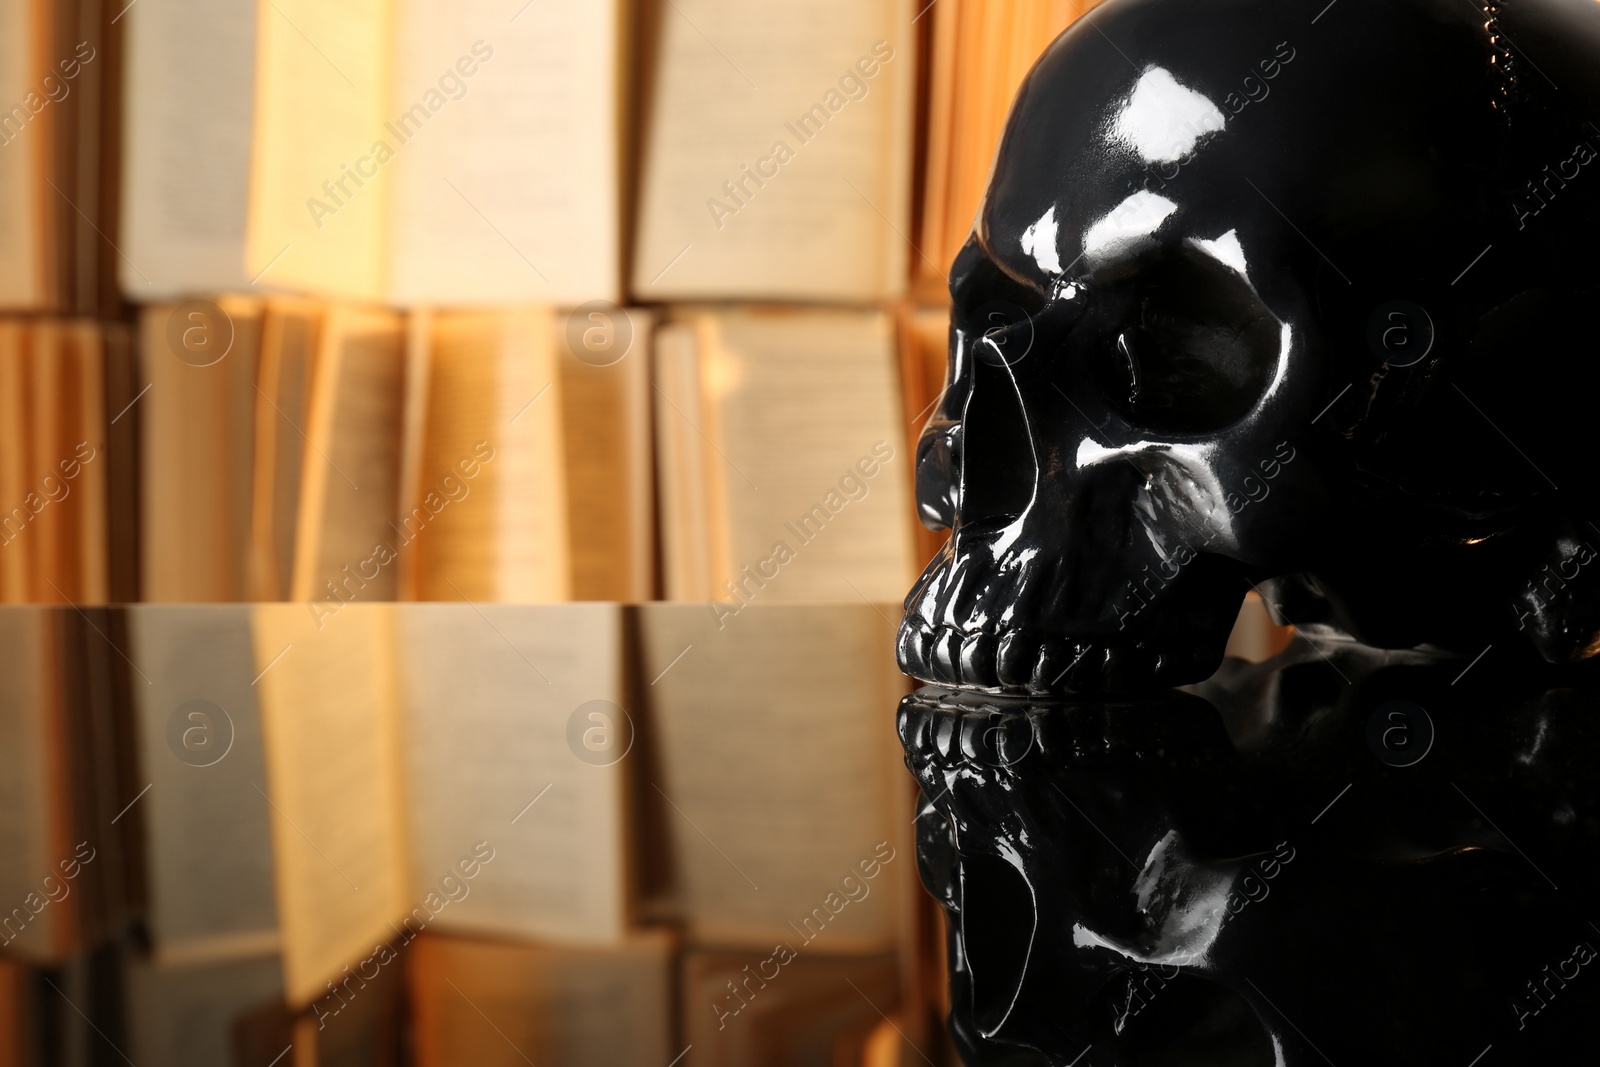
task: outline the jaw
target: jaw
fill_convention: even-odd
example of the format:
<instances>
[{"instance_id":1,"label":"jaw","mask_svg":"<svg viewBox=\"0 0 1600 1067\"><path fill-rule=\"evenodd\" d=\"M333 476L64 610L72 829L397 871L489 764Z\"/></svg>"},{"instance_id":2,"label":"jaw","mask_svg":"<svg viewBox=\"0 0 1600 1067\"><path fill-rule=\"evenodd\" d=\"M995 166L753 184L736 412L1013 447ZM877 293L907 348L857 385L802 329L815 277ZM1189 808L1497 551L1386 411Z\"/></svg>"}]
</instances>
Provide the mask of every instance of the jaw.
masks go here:
<instances>
[{"instance_id":1,"label":"jaw","mask_svg":"<svg viewBox=\"0 0 1600 1067\"><path fill-rule=\"evenodd\" d=\"M1217 556L1177 553L1133 568L1123 561L1100 567L1064 558L1046 558L1042 550L999 545L997 537L977 538L956 536L930 565L908 597L897 641L897 658L903 672L926 683L953 688L1035 697L1164 689L1205 679L1218 667L1247 585L1237 564Z\"/></svg>"}]
</instances>

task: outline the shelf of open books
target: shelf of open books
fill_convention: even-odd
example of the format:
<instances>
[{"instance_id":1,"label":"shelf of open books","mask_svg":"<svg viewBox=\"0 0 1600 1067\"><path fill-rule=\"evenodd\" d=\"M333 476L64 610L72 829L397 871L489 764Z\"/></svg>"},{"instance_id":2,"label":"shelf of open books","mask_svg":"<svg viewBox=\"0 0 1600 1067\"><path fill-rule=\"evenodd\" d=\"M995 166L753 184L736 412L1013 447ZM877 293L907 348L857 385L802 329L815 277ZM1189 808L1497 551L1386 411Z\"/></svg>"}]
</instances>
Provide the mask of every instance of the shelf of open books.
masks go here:
<instances>
[{"instance_id":1,"label":"shelf of open books","mask_svg":"<svg viewBox=\"0 0 1600 1067\"><path fill-rule=\"evenodd\" d=\"M970 230L1011 96L1038 52L1091 4L1080 0L813 0L776 6L708 1L10 0L0 3L0 883L0 1067L128 1062L179 1066L953 1064L941 1021L943 929L915 874L916 793L894 735L898 603L945 539L915 521L915 441L945 388L949 266Z\"/></svg>"}]
</instances>

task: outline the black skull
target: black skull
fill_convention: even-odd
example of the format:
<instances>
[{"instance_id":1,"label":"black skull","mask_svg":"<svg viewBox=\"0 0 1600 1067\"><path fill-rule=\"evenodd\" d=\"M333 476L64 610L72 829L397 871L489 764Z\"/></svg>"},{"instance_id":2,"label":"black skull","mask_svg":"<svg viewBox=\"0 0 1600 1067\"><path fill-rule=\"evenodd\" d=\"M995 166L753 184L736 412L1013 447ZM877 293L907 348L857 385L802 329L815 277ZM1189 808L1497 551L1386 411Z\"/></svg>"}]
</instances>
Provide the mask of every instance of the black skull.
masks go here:
<instances>
[{"instance_id":1,"label":"black skull","mask_svg":"<svg viewBox=\"0 0 1600 1067\"><path fill-rule=\"evenodd\" d=\"M953 534L908 597L898 650L903 670L937 684L1039 695L1163 686L1198 680L1215 670L1243 593L1272 579L1267 600L1291 624L1335 626L1379 647L1534 648L1548 660L1579 660L1600 651L1600 567L1588 441L1591 294L1600 283L1600 129L1600 6L1588 0L1336 0L1334 4L1228 0L1111 0L1059 37L1028 76L1014 105L973 234L951 270L953 309L948 387L918 447L918 500L924 522Z\"/></svg>"}]
</instances>

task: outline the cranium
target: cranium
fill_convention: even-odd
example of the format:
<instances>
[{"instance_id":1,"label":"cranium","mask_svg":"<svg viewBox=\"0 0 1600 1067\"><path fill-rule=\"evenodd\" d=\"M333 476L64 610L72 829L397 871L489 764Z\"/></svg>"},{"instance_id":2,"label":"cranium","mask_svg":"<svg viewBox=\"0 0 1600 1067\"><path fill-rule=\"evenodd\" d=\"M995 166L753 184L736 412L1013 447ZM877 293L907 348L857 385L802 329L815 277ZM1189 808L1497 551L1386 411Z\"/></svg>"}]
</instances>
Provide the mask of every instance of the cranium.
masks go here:
<instances>
[{"instance_id":1,"label":"cranium","mask_svg":"<svg viewBox=\"0 0 1600 1067\"><path fill-rule=\"evenodd\" d=\"M1586 659L1600 647L1600 535L1593 523L1585 359L1600 268L1600 133L1586 118L1600 111L1600 6L1588 0L1339 0L1326 6L1250 0L1111 0L1062 34L1032 70L1015 101L973 233L950 272L953 306L948 387L918 447L918 503L925 523L953 531L908 598L897 654L906 673L937 684L1042 695L1171 685L1202 679L1215 669L1244 592L1274 578L1268 602L1303 630L1326 623L1381 647L1534 648L1548 660Z\"/></svg>"}]
</instances>

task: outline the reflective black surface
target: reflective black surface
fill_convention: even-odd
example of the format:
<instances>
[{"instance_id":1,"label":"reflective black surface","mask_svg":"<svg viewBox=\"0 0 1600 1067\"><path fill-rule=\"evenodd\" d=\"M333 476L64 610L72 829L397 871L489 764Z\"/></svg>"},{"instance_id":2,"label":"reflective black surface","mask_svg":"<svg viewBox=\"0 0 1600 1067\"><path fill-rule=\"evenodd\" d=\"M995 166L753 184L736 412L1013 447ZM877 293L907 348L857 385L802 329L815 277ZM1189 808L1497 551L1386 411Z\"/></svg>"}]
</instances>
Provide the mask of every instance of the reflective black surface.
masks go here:
<instances>
[{"instance_id":1,"label":"reflective black surface","mask_svg":"<svg viewBox=\"0 0 1600 1067\"><path fill-rule=\"evenodd\" d=\"M974 234L954 265L949 387L918 449L919 505L925 522L954 531L909 598L898 654L906 672L937 685L1034 695L1131 691L1195 681L1214 671L1243 593L1274 578L1267 600L1292 624L1336 627L1376 646L1523 649L1555 663L1587 658L1600 648L1592 381L1600 216L1600 5L1591 0L1109 0L1058 38L1027 79L1013 109Z\"/></svg>"},{"instance_id":2,"label":"reflective black surface","mask_svg":"<svg viewBox=\"0 0 1600 1067\"><path fill-rule=\"evenodd\" d=\"M900 734L926 800L918 823L921 873L948 916L954 1039L968 1063L1017 1065L1538 1064L1589 1058L1586 1024L1600 1006L1600 802L1592 769L1600 755L1600 517L1595 498L1594 329L1600 274L1600 5L1590 0L1109 0L1055 41L1019 91L972 236L953 266L949 380L917 452L921 517L952 536L909 595L897 653L906 672L933 684L901 704ZM1254 586L1300 640L1269 665L1218 664L1242 596Z\"/></svg>"},{"instance_id":3,"label":"reflective black surface","mask_svg":"<svg viewBox=\"0 0 1600 1067\"><path fill-rule=\"evenodd\" d=\"M1198 692L1043 703L927 688L903 701L898 725L925 799L917 828L922 879L947 912L952 983L952 1032L967 1063L1016 1065L1527 1064L1577 1061L1600 1003L1600 909L1596 908L1600 803L1592 769L1600 752L1600 698L1592 665L1507 671L1463 659L1373 650L1346 640L1298 641L1277 660L1254 668L1233 659Z\"/></svg>"}]
</instances>

